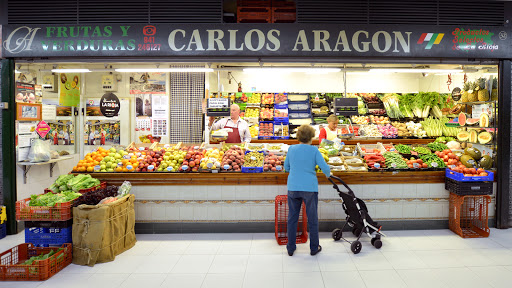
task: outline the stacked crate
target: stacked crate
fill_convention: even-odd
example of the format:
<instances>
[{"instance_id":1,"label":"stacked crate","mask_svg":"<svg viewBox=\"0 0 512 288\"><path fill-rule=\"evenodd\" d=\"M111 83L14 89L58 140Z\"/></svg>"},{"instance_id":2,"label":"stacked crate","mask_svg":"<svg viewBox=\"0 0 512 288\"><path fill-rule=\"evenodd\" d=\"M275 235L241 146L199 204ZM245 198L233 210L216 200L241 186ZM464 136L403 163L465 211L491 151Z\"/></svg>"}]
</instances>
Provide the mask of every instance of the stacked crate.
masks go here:
<instances>
[{"instance_id":1,"label":"stacked crate","mask_svg":"<svg viewBox=\"0 0 512 288\"><path fill-rule=\"evenodd\" d=\"M295 3L294 1L272 0L272 23L295 23L296 19L296 8Z\"/></svg>"}]
</instances>

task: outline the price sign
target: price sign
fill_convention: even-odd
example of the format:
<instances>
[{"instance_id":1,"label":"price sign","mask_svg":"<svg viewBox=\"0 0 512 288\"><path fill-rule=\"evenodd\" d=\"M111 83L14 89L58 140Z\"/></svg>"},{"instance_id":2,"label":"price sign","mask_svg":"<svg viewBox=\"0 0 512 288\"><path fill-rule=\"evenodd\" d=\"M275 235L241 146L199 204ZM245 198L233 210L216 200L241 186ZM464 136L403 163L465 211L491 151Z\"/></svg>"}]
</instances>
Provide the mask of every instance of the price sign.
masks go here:
<instances>
[{"instance_id":1,"label":"price sign","mask_svg":"<svg viewBox=\"0 0 512 288\"><path fill-rule=\"evenodd\" d=\"M124 154L123 159L130 159L130 156L129 155L125 155Z\"/></svg>"},{"instance_id":2,"label":"price sign","mask_svg":"<svg viewBox=\"0 0 512 288\"><path fill-rule=\"evenodd\" d=\"M150 171L154 169L154 165L149 165L147 169Z\"/></svg>"},{"instance_id":3,"label":"price sign","mask_svg":"<svg viewBox=\"0 0 512 288\"><path fill-rule=\"evenodd\" d=\"M171 172L175 169L171 166L170 166L165 169L169 172Z\"/></svg>"},{"instance_id":4,"label":"price sign","mask_svg":"<svg viewBox=\"0 0 512 288\"><path fill-rule=\"evenodd\" d=\"M254 161L255 159L256 161L256 157L252 156L249 158Z\"/></svg>"},{"instance_id":5,"label":"price sign","mask_svg":"<svg viewBox=\"0 0 512 288\"><path fill-rule=\"evenodd\" d=\"M227 98L209 98L208 101L208 108L228 108L229 106L229 99Z\"/></svg>"},{"instance_id":6,"label":"price sign","mask_svg":"<svg viewBox=\"0 0 512 288\"><path fill-rule=\"evenodd\" d=\"M438 163L436 162L432 162L431 165L433 168L437 168L438 167Z\"/></svg>"},{"instance_id":7,"label":"price sign","mask_svg":"<svg viewBox=\"0 0 512 288\"><path fill-rule=\"evenodd\" d=\"M184 165L181 167L183 171L185 171L189 169L190 168L186 165Z\"/></svg>"},{"instance_id":8,"label":"price sign","mask_svg":"<svg viewBox=\"0 0 512 288\"><path fill-rule=\"evenodd\" d=\"M127 165L127 167L125 167L129 170L132 170L133 168L133 166L131 165Z\"/></svg>"},{"instance_id":9,"label":"price sign","mask_svg":"<svg viewBox=\"0 0 512 288\"><path fill-rule=\"evenodd\" d=\"M206 167L207 165L207 168L211 169L213 167L213 163L209 162L211 163L207 163Z\"/></svg>"},{"instance_id":10,"label":"price sign","mask_svg":"<svg viewBox=\"0 0 512 288\"><path fill-rule=\"evenodd\" d=\"M226 165L223 166L224 171L225 170L227 170L231 167L230 166L226 164Z\"/></svg>"},{"instance_id":11,"label":"price sign","mask_svg":"<svg viewBox=\"0 0 512 288\"><path fill-rule=\"evenodd\" d=\"M277 171L282 171L282 166L281 165L277 165L276 168Z\"/></svg>"},{"instance_id":12,"label":"price sign","mask_svg":"<svg viewBox=\"0 0 512 288\"><path fill-rule=\"evenodd\" d=\"M164 147L166 149L170 148L170 145L169 144L165 144Z\"/></svg>"},{"instance_id":13,"label":"price sign","mask_svg":"<svg viewBox=\"0 0 512 288\"><path fill-rule=\"evenodd\" d=\"M122 167L123 165L122 161L121 163L120 161L117 165L118 167Z\"/></svg>"},{"instance_id":14,"label":"price sign","mask_svg":"<svg viewBox=\"0 0 512 288\"><path fill-rule=\"evenodd\" d=\"M101 170L101 169L100 165L96 165L95 167L94 165L94 171L96 172Z\"/></svg>"},{"instance_id":15,"label":"price sign","mask_svg":"<svg viewBox=\"0 0 512 288\"><path fill-rule=\"evenodd\" d=\"M416 169L420 168L420 165L417 163L413 163L413 167Z\"/></svg>"},{"instance_id":16,"label":"price sign","mask_svg":"<svg viewBox=\"0 0 512 288\"><path fill-rule=\"evenodd\" d=\"M450 165L450 168L453 169L457 167L456 165Z\"/></svg>"},{"instance_id":17,"label":"price sign","mask_svg":"<svg viewBox=\"0 0 512 288\"><path fill-rule=\"evenodd\" d=\"M391 166L392 168L396 168L397 166L397 164L396 163L392 163Z\"/></svg>"},{"instance_id":18,"label":"price sign","mask_svg":"<svg viewBox=\"0 0 512 288\"><path fill-rule=\"evenodd\" d=\"M140 151L144 151L146 149L144 147L140 147L139 149Z\"/></svg>"},{"instance_id":19,"label":"price sign","mask_svg":"<svg viewBox=\"0 0 512 288\"><path fill-rule=\"evenodd\" d=\"M376 163L375 162L374 167L378 169L382 167L381 166L380 163Z\"/></svg>"}]
</instances>

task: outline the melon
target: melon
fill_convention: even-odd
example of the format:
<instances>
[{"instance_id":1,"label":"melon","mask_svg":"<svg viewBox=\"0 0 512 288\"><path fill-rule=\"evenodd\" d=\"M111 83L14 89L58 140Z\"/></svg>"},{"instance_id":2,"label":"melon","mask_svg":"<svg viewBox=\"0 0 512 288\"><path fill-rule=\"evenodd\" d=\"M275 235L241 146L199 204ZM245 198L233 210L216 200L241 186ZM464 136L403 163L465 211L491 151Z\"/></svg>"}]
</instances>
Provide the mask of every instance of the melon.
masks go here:
<instances>
[{"instance_id":1,"label":"melon","mask_svg":"<svg viewBox=\"0 0 512 288\"><path fill-rule=\"evenodd\" d=\"M468 141L472 143L478 143L478 132L475 130L471 130L469 133L469 139Z\"/></svg>"},{"instance_id":2,"label":"melon","mask_svg":"<svg viewBox=\"0 0 512 288\"><path fill-rule=\"evenodd\" d=\"M478 136L478 143L483 144L487 144L492 141L493 136L492 135L491 133L484 131L485 132L481 132Z\"/></svg>"},{"instance_id":3,"label":"melon","mask_svg":"<svg viewBox=\"0 0 512 288\"><path fill-rule=\"evenodd\" d=\"M480 127L489 127L489 115L486 113L482 113L479 120L480 122Z\"/></svg>"},{"instance_id":4,"label":"melon","mask_svg":"<svg viewBox=\"0 0 512 288\"><path fill-rule=\"evenodd\" d=\"M457 139L460 141L467 141L469 140L469 136L470 136L468 132L466 131L460 131L457 135Z\"/></svg>"},{"instance_id":5,"label":"melon","mask_svg":"<svg viewBox=\"0 0 512 288\"><path fill-rule=\"evenodd\" d=\"M493 164L493 162L492 158L488 155L484 155L479 162L479 167L487 170L492 168Z\"/></svg>"},{"instance_id":6,"label":"melon","mask_svg":"<svg viewBox=\"0 0 512 288\"><path fill-rule=\"evenodd\" d=\"M458 122L460 126L465 126L466 122L466 118L467 118L465 114L461 112L458 117Z\"/></svg>"},{"instance_id":7,"label":"melon","mask_svg":"<svg viewBox=\"0 0 512 288\"><path fill-rule=\"evenodd\" d=\"M476 163L474 159L469 155L463 155L460 159L461 163L468 168L474 168L476 165Z\"/></svg>"},{"instance_id":8,"label":"melon","mask_svg":"<svg viewBox=\"0 0 512 288\"><path fill-rule=\"evenodd\" d=\"M476 148L467 148L464 150L464 154L467 155L471 156L474 160L480 160L482 156L481 151Z\"/></svg>"},{"instance_id":9,"label":"melon","mask_svg":"<svg viewBox=\"0 0 512 288\"><path fill-rule=\"evenodd\" d=\"M479 123L480 119L470 118L468 119L466 119L466 124L469 125L474 125L478 123Z\"/></svg>"}]
</instances>

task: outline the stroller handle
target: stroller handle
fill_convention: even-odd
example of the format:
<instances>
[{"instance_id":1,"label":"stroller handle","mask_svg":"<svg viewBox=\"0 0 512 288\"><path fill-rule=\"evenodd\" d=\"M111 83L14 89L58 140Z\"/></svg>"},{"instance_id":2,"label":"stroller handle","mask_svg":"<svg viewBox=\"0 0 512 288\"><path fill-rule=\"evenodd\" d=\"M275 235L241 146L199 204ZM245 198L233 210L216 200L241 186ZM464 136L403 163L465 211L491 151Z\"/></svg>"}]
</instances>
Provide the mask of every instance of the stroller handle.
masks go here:
<instances>
[{"instance_id":1,"label":"stroller handle","mask_svg":"<svg viewBox=\"0 0 512 288\"><path fill-rule=\"evenodd\" d=\"M327 179L333 184L333 187L339 192L340 192L338 186L334 181L333 179L334 179L340 182L349 192L353 193L353 192L345 182L340 178L336 176L332 175Z\"/></svg>"}]
</instances>

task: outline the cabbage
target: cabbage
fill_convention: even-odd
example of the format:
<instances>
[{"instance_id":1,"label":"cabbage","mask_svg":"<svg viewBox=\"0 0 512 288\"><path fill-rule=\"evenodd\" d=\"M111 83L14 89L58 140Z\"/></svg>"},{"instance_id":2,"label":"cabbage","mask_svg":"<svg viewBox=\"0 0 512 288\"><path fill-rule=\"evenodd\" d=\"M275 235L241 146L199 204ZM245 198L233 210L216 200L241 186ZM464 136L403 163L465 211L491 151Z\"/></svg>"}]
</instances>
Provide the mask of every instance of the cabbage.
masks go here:
<instances>
[{"instance_id":1,"label":"cabbage","mask_svg":"<svg viewBox=\"0 0 512 288\"><path fill-rule=\"evenodd\" d=\"M459 150L461 147L459 142L455 141L451 141L447 143L446 144L450 150Z\"/></svg>"}]
</instances>

